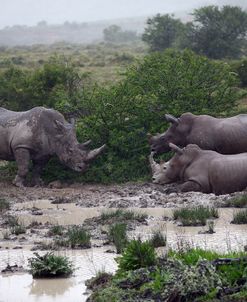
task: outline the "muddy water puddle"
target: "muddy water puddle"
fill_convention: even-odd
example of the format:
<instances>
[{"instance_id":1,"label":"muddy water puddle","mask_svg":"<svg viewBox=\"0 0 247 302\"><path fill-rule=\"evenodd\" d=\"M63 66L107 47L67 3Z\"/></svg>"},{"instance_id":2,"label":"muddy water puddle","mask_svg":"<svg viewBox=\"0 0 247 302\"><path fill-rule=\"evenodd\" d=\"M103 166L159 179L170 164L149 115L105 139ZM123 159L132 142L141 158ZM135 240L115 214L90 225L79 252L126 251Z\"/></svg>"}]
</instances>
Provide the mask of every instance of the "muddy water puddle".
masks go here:
<instances>
[{"instance_id":1,"label":"muddy water puddle","mask_svg":"<svg viewBox=\"0 0 247 302\"><path fill-rule=\"evenodd\" d=\"M0 275L0 302L28 301L32 302L67 301L79 302L86 301L85 289L85 280L95 275L98 271L103 270L108 272L112 272L116 269L115 254L104 252L110 247L104 247L100 248L93 248L88 250L60 251L55 253L68 256L77 268L73 277L66 279L51 279L47 280L39 279L34 280L30 274ZM135 212L149 214L148 225L137 226L134 231L128 232L131 238L140 236L144 239L149 239L154 230L160 229L163 234L167 236L168 247L177 248L186 245L217 250L223 252L231 250L242 250L247 243L247 225L234 225L230 223L235 212L239 209L225 208L218 209L220 218L215 220L215 234L198 234L199 231L205 231L207 227L179 227L172 221L168 220L164 220L164 216L172 217L173 208L130 208ZM17 215L24 224L27 225L34 221L62 225L81 224L85 219L99 216L102 212L110 210L102 207L94 208L82 208L74 203L62 204L52 204L50 200L38 200L33 202L16 203L11 210L11 214ZM17 264L27 267L28 259L34 254L30 250L30 245L31 241L27 237L27 242L22 244L22 249L18 250L11 249L17 244L15 241L7 244L3 238L0 242L2 249L0 249L0 270L6 267L7 262L11 265ZM41 211L42 215L34 215L37 211ZM29 233L24 236L29 237ZM9 245L9 249L4 248ZM162 248L162 253L166 250Z\"/></svg>"}]
</instances>

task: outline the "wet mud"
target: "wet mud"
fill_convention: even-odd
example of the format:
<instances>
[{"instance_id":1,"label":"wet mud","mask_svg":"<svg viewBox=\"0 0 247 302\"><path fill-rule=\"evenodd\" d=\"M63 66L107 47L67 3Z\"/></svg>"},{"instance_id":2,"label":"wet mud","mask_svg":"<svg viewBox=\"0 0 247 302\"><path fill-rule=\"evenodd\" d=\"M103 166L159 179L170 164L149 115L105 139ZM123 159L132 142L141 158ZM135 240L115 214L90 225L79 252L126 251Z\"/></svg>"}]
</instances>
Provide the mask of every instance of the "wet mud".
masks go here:
<instances>
[{"instance_id":1,"label":"wet mud","mask_svg":"<svg viewBox=\"0 0 247 302\"><path fill-rule=\"evenodd\" d=\"M174 193L166 194L167 190L172 188L145 183L103 186L103 185L83 185L60 186L60 188L32 188L20 189L2 182L1 191L1 197L10 202L10 209L0 215L0 271L9 266L18 266L23 267L23 272L8 272L0 274L0 298L0 302L13 301L69 301L72 297L74 301L87 301L85 281L101 270L108 272L114 272L117 266L115 260L114 246L105 245L107 241L106 236L108 226L99 222L100 215L106 211L122 208L130 209L137 213L144 213L148 215L144 222L133 221L128 226L128 237L150 239L154 230L160 230L167 238L167 247L159 249L159 253L166 253L167 248L179 248L183 245L213 249L220 251L243 250L247 243L247 225L231 225L233 214L239 209L229 208L220 208L230 198L241 193L219 196L212 194L192 193L192 192L181 194ZM54 225L60 225L66 227L74 225L83 225L92 235L92 248L83 250L62 249L54 253L68 256L73 262L77 269L72 277L68 279L57 279L53 280L35 279L25 271L28 267L28 258L33 257L33 250L37 250L41 254L47 252L41 250L42 244L47 243L47 247L55 238L49 235L49 229ZM173 209L180 207L194 207L199 205L219 207L219 218L214 220L215 234L203 234L207 227L181 227L172 220ZM10 230L5 218L10 215L16 217L26 227L26 233L17 235L13 234L5 235Z\"/></svg>"}]
</instances>

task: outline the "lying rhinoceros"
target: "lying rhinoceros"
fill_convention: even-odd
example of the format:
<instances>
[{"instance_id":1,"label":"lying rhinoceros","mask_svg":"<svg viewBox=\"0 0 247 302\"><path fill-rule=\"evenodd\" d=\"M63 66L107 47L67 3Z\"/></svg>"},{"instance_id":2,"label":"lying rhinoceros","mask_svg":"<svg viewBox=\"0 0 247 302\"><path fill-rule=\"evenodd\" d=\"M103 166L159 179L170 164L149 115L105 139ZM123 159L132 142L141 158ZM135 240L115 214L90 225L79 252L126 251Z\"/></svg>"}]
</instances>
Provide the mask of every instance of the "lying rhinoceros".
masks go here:
<instances>
[{"instance_id":1,"label":"lying rhinoceros","mask_svg":"<svg viewBox=\"0 0 247 302\"><path fill-rule=\"evenodd\" d=\"M170 142L169 147L177 153L171 158L167 167L164 172L163 183L169 183L179 181L183 182L180 188L182 192L193 191L199 191L205 193L214 193L217 195L230 193L243 190L247 187L247 153L243 153L234 155L223 155L213 151L207 150L203 150L194 144L190 144L182 149Z\"/></svg>"},{"instance_id":2,"label":"lying rhinoceros","mask_svg":"<svg viewBox=\"0 0 247 302\"><path fill-rule=\"evenodd\" d=\"M32 160L33 166L33 174L32 181L34 185L40 185L40 173L52 155L57 155L60 161L75 171L82 172L88 168L90 162L98 156L104 149L106 145L92 151L88 150L89 141L83 144L78 143L73 125L66 122L62 114L52 109L48 109L41 107L36 107L28 111L22 112L15 112L0 108L0 159L5 160L16 160L18 168L17 174L13 183L20 187L24 186L25 181L29 168L29 161Z\"/></svg>"},{"instance_id":3,"label":"lying rhinoceros","mask_svg":"<svg viewBox=\"0 0 247 302\"><path fill-rule=\"evenodd\" d=\"M175 144L181 147L184 147L189 144L196 144L203 149L208 150L213 150L223 154L236 154L244 152L247 152L247 115L243 114L228 118L216 118L206 115L201 115L197 116L190 113L184 113L178 119L171 115L166 115L166 120L171 123L171 125L166 132L153 136L149 136L149 141L152 151L159 154L161 153L170 151L169 143Z\"/></svg>"},{"instance_id":4,"label":"lying rhinoceros","mask_svg":"<svg viewBox=\"0 0 247 302\"><path fill-rule=\"evenodd\" d=\"M155 162L154 158L154 154L152 151L151 154L149 156L149 161L152 172L152 182L156 184L163 184L166 180L166 176L165 172L168 166L169 162L166 162L162 161L159 163Z\"/></svg>"}]
</instances>

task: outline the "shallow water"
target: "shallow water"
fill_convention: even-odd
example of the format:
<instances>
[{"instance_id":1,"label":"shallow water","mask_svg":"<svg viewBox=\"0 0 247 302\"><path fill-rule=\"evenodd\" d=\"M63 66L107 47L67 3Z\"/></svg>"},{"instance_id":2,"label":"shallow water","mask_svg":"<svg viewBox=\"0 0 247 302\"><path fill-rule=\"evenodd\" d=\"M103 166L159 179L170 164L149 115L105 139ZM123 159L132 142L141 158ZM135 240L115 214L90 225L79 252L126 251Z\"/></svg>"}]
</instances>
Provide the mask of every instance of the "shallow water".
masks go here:
<instances>
[{"instance_id":1,"label":"shallow water","mask_svg":"<svg viewBox=\"0 0 247 302\"><path fill-rule=\"evenodd\" d=\"M86 288L85 281L91 277L96 275L96 273L103 270L109 272L114 272L116 268L116 263L114 260L115 254L108 254L104 253L105 248L98 248L96 249L58 252L58 254L68 256L77 269L71 278L49 279L33 279L31 275L27 273L22 274L6 275L4 274L0 275L0 302L53 302L67 302L71 301L76 302L81 302L86 301L87 295L85 295ZM5 250L0 252L0 269L2 269L6 266L6 262L12 265L17 264L27 266L27 259L32 256L32 252L19 250Z\"/></svg>"},{"instance_id":2,"label":"shallow water","mask_svg":"<svg viewBox=\"0 0 247 302\"><path fill-rule=\"evenodd\" d=\"M117 254L104 253L110 247L103 247L101 248L94 248L87 250L61 251L56 254L68 256L77 269L71 278L63 279L35 279L29 274L0 275L0 302L27 302L59 302L67 301L80 302L86 301L87 296L84 294L86 290L85 281L100 271L114 272L117 266L114 260ZM215 220L215 234L198 234L198 232L206 229L206 227L179 227L172 221L164 221L163 216L172 217L172 209L156 208L131 208L135 211L150 215L148 226L138 226L135 231L129 233L130 237L140 237L147 239L151 237L153 230L160 229L167 237L168 247L176 248L180 248L185 245L214 249L223 252L233 250L242 250L247 243L247 225L236 225L230 224L234 212L239 210L228 208L219 209L220 218ZM99 215L107 209L103 208L82 208L73 204L52 204L47 200L40 200L36 202L15 204L13 213L17 214L26 225L34 220L44 223L47 221L51 223L64 225L71 224L81 224L85 219ZM34 254L29 250L31 242L23 243L23 250L5 249L0 249L0 270L6 267L7 262L11 265L17 264L27 267L28 259ZM42 210L44 215L38 216L32 215L30 209L34 206ZM1 243L2 247L8 245L13 247L17 242L11 242L7 244L3 241ZM161 253L166 251L161 249Z\"/></svg>"}]
</instances>

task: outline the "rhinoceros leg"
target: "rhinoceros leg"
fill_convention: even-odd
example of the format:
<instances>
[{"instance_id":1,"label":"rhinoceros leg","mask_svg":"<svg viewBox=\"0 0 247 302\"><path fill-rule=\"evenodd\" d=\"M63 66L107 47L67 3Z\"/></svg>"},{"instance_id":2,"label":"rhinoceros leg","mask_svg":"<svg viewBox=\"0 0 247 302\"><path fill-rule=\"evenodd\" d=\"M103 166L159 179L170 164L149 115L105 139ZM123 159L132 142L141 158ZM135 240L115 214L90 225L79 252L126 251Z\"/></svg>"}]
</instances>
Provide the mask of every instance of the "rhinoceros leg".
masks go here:
<instances>
[{"instance_id":1,"label":"rhinoceros leg","mask_svg":"<svg viewBox=\"0 0 247 302\"><path fill-rule=\"evenodd\" d=\"M13 184L19 187L24 187L25 185L26 176L27 176L29 168L30 155L29 150L23 148L19 148L14 151L14 156L17 163L17 165L18 169L17 174L13 182Z\"/></svg>"},{"instance_id":2,"label":"rhinoceros leg","mask_svg":"<svg viewBox=\"0 0 247 302\"><path fill-rule=\"evenodd\" d=\"M187 192L191 191L196 192L202 192L202 189L200 184L194 181L188 181L184 183L180 186L181 192Z\"/></svg>"},{"instance_id":3,"label":"rhinoceros leg","mask_svg":"<svg viewBox=\"0 0 247 302\"><path fill-rule=\"evenodd\" d=\"M47 163L49 161L50 157L44 157L44 158L37 160L33 160L32 180L31 183L34 186L42 186L43 184L43 182L41 178L40 179L40 175L43 169Z\"/></svg>"}]
</instances>

